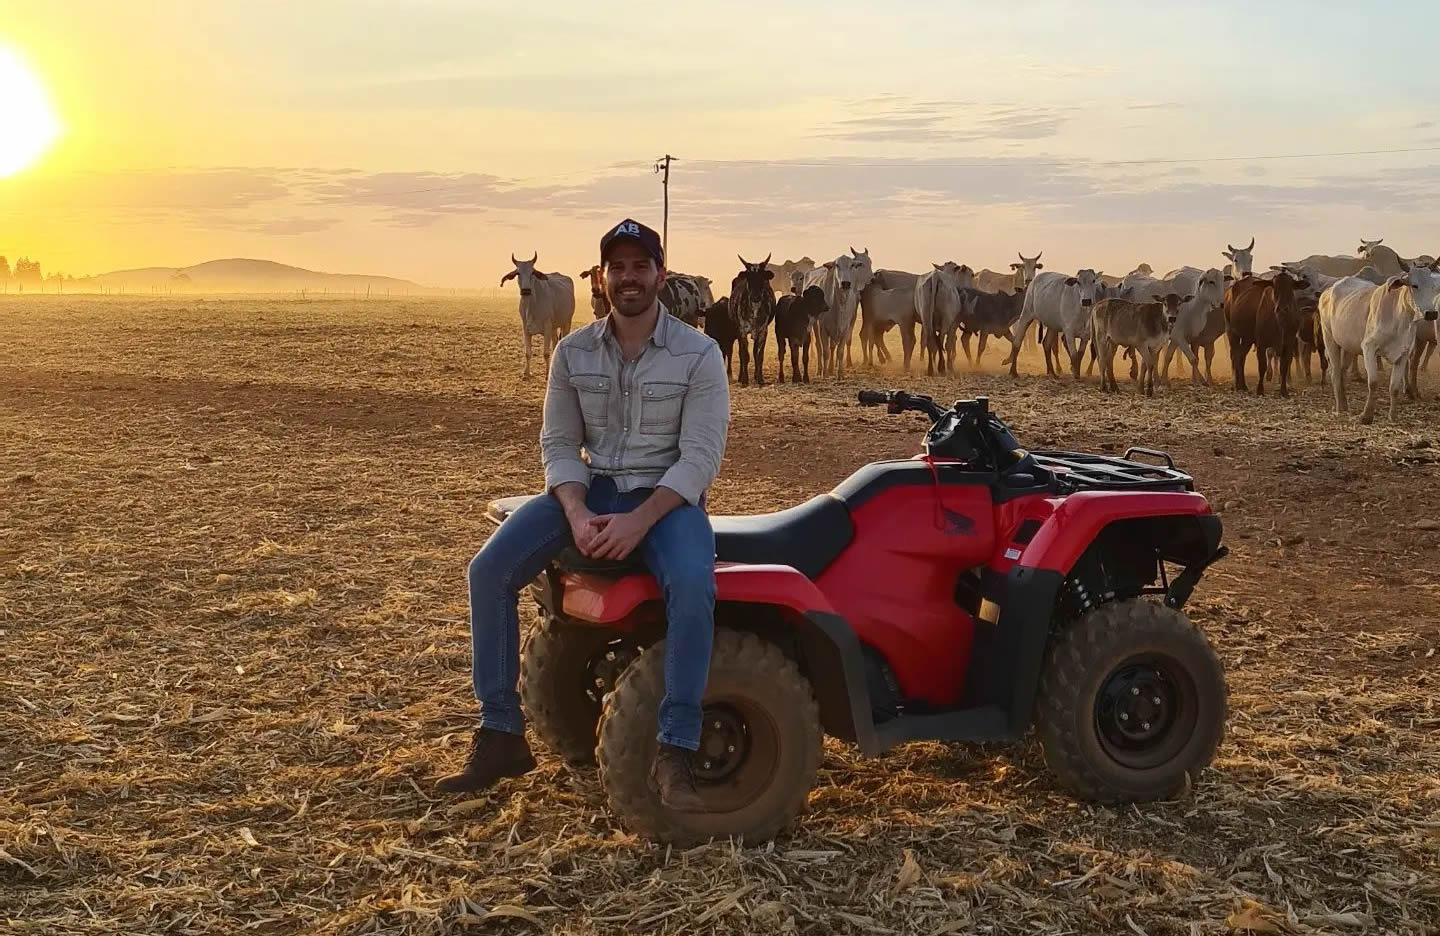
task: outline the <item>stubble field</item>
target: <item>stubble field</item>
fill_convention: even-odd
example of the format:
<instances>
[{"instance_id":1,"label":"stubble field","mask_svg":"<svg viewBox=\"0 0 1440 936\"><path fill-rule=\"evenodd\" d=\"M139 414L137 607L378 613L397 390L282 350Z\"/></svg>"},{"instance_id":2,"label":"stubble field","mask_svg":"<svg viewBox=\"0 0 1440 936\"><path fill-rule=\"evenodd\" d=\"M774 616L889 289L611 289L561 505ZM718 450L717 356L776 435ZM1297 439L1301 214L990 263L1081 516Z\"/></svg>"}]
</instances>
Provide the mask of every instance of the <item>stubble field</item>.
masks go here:
<instances>
[{"instance_id":1,"label":"stubble field","mask_svg":"<svg viewBox=\"0 0 1440 936\"><path fill-rule=\"evenodd\" d=\"M461 761L472 725L464 567L489 531L482 512L490 498L538 489L541 376L524 383L514 307L451 300L129 299L0 296L0 929L16 933L881 933L1434 933L1440 925L1440 408L1436 375L1421 378L1427 401L1402 406L1398 423L1362 427L1330 415L1328 390L1303 385L1289 401L1176 383L1153 398L1101 394L1097 379L1046 378L1032 343L1018 382L996 372L938 380L887 373L731 390L735 419L712 509L747 513L790 505L833 485L865 461L914 453L924 424L855 407L857 388L904 386L948 397L988 394L1024 444L1117 451L1132 443L1169 450L1223 515L1232 555L1205 577L1189 608L1225 660L1232 698L1227 737L1213 765L1181 800L1118 810L1076 803L1054 785L1033 742L1008 748L915 743L869 761L831 741L807 813L773 844L671 850L635 839L608 815L596 776L540 751L540 770L468 802L433 797L429 782Z\"/></svg>"}]
</instances>

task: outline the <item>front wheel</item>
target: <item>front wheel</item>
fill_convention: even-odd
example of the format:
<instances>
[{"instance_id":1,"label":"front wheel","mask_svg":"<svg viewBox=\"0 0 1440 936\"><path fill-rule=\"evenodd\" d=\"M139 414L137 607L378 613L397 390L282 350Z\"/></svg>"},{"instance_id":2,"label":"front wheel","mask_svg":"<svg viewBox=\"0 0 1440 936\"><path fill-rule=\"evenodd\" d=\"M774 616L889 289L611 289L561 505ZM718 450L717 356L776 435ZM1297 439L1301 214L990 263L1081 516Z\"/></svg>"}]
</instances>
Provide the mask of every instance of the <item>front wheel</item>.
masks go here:
<instances>
[{"instance_id":1,"label":"front wheel","mask_svg":"<svg viewBox=\"0 0 1440 936\"><path fill-rule=\"evenodd\" d=\"M1077 796L1104 803L1149 801L1175 794L1209 764L1222 738L1227 709L1227 694L1222 665L1205 635L1180 611L1148 600L1134 599L1103 605L1072 623L1051 648L1041 680L1035 720L1047 763L1065 787Z\"/></svg>"},{"instance_id":2,"label":"front wheel","mask_svg":"<svg viewBox=\"0 0 1440 936\"><path fill-rule=\"evenodd\" d=\"M658 748L658 712L664 693L665 641L650 646L623 674L614 692L605 698L597 749L601 781L613 811L629 829L655 840L688 844L737 835L750 845L767 840L785 827L804 806L820 764L822 736L817 704L808 681L778 647L755 635L721 628L716 631L703 709L700 749L693 760L696 787L709 812L685 815L667 810L649 783L650 768Z\"/></svg>"}]
</instances>

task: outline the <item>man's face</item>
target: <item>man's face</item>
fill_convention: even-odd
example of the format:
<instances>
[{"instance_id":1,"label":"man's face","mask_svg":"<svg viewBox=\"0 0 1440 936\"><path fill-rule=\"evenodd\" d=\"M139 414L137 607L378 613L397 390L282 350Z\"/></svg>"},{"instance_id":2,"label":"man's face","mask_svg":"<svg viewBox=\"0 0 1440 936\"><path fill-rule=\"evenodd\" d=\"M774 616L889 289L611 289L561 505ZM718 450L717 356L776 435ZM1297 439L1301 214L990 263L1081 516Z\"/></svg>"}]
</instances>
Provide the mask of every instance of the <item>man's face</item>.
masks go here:
<instances>
[{"instance_id":1,"label":"man's face","mask_svg":"<svg viewBox=\"0 0 1440 936\"><path fill-rule=\"evenodd\" d=\"M646 313L656 301L664 279L664 271L656 265L650 254L637 243L621 242L611 247L606 263L606 287L614 312L625 317L633 317Z\"/></svg>"}]
</instances>

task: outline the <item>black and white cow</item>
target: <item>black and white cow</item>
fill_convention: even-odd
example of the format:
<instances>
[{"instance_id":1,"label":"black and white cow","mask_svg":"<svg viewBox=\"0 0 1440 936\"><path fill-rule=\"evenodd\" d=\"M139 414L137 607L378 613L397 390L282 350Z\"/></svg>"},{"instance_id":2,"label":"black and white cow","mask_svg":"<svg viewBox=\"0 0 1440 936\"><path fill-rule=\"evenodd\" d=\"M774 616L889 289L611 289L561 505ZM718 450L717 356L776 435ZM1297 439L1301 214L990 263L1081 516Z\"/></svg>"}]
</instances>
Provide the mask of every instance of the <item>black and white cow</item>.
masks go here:
<instances>
[{"instance_id":1,"label":"black and white cow","mask_svg":"<svg viewBox=\"0 0 1440 936\"><path fill-rule=\"evenodd\" d=\"M693 327L698 327L700 318L713 303L710 286L711 282L708 278L680 273L667 273L659 297L670 314Z\"/></svg>"},{"instance_id":2,"label":"black and white cow","mask_svg":"<svg viewBox=\"0 0 1440 936\"><path fill-rule=\"evenodd\" d=\"M775 295L771 283L774 273L768 269L770 254L760 263L750 263L739 256L744 268L732 280L729 302L730 313L736 325L740 346L740 386L749 384L749 368L752 346L757 385L764 386L763 369L764 350L770 324L775 315Z\"/></svg>"}]
</instances>

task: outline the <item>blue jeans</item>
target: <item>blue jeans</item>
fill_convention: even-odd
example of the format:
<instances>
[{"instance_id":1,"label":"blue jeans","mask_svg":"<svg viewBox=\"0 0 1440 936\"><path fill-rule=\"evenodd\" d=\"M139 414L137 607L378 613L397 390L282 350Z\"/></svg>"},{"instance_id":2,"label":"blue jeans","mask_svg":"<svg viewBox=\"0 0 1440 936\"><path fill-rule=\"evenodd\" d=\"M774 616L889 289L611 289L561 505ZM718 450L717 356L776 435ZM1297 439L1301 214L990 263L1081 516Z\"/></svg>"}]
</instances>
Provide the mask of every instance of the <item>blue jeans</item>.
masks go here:
<instances>
[{"instance_id":1,"label":"blue jeans","mask_svg":"<svg viewBox=\"0 0 1440 936\"><path fill-rule=\"evenodd\" d=\"M525 503L505 520L469 564L468 574L472 640L472 678L483 726L519 735L525 730L517 689L519 661L518 595L562 549L574 543L561 503L548 493ZM714 572L715 544L709 518L701 508L686 503L665 515L652 527L636 550L658 581L665 602L667 621L665 671L666 692L659 711L659 741L691 750L698 750L702 720L701 704L707 681L713 640L715 589ZM645 501L653 488L620 493L610 477L594 476L586 498L587 507L598 514L629 512Z\"/></svg>"}]
</instances>

